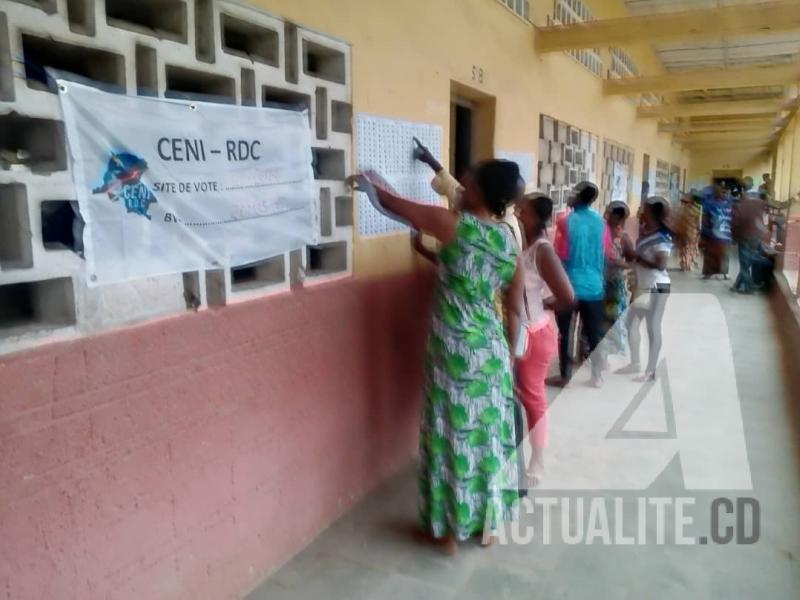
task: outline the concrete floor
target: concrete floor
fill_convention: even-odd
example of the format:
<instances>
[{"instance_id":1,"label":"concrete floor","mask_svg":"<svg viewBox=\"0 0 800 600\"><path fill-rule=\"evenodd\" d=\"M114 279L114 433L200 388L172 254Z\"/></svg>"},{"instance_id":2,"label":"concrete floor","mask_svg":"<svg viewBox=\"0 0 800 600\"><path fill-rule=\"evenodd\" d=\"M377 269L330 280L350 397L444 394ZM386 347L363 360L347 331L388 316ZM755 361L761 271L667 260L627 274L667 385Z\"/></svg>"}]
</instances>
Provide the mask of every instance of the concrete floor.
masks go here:
<instances>
[{"instance_id":1,"label":"concrete floor","mask_svg":"<svg viewBox=\"0 0 800 600\"><path fill-rule=\"evenodd\" d=\"M761 539L750 545L574 545L541 543L497 545L485 550L476 543L462 544L458 556L450 557L415 538L416 494L415 466L410 466L332 526L300 554L246 597L250 600L271 600L321 598L345 599L486 598L637 598L728 598L800 599L800 445L798 409L788 391L782 367L784 361L767 299L762 296L739 296L729 292L730 281L700 281L697 275L674 274L673 287L676 293L713 292L723 309L731 342L753 488L746 493L686 492L679 467L671 464L642 496L693 496L706 505L713 496L752 496L761 503ZM696 522L706 532L710 517L701 515ZM680 380L682 373L671 371L671 378Z\"/></svg>"}]
</instances>

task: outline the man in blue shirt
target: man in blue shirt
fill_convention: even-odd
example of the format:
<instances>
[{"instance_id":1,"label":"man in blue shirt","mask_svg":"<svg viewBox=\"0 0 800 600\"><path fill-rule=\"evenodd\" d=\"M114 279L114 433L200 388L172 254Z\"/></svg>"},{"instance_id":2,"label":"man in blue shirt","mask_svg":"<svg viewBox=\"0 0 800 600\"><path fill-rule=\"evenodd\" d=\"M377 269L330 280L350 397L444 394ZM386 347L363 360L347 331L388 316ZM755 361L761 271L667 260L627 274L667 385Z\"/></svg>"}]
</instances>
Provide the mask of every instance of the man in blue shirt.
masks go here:
<instances>
[{"instance_id":1,"label":"man in blue shirt","mask_svg":"<svg viewBox=\"0 0 800 600\"><path fill-rule=\"evenodd\" d=\"M592 385L599 387L602 383L602 357L599 350L594 352L602 338L602 327L604 315L603 304L605 280L604 276L606 256L612 252L612 244L607 225L601 216L590 207L598 195L598 188L590 182L581 182L575 187L570 202L573 210L558 226L555 247L575 291L577 303L572 309L556 314L560 336L559 347L560 370L561 380L553 383L564 386L572 377L572 360L570 344L575 311L579 313L583 324L583 331L588 340L592 366Z\"/></svg>"},{"instance_id":2,"label":"man in blue shirt","mask_svg":"<svg viewBox=\"0 0 800 600\"><path fill-rule=\"evenodd\" d=\"M701 242L704 255L702 274L704 280L720 273L727 281L729 268L729 252L732 241L733 202L727 189L719 182L705 188L702 193L703 201L702 214Z\"/></svg>"}]
</instances>

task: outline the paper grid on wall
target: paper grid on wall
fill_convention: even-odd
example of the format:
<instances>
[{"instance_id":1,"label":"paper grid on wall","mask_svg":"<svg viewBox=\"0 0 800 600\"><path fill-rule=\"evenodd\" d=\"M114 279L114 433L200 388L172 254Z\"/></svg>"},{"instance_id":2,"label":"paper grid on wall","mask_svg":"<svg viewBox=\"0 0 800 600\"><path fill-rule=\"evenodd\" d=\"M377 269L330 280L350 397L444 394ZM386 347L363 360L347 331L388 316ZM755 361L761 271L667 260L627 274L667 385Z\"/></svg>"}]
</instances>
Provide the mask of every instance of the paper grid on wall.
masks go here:
<instances>
[{"instance_id":1,"label":"paper grid on wall","mask_svg":"<svg viewBox=\"0 0 800 600\"><path fill-rule=\"evenodd\" d=\"M391 119L359 113L356 117L357 161L359 170L372 169L384 176L400 195L421 202L440 203L441 199L432 189L430 185L433 174L429 167L413 158L414 145L412 138L417 137L441 162L441 127L436 125ZM364 237L409 230L405 226L382 215L375 210L365 194L358 193L358 206L359 234Z\"/></svg>"},{"instance_id":2,"label":"paper grid on wall","mask_svg":"<svg viewBox=\"0 0 800 600\"><path fill-rule=\"evenodd\" d=\"M629 175L629 170L628 166L621 163L615 162L613 166L613 174L611 196L611 201L627 203L628 199Z\"/></svg>"},{"instance_id":3,"label":"paper grid on wall","mask_svg":"<svg viewBox=\"0 0 800 600\"><path fill-rule=\"evenodd\" d=\"M497 158L511 161L516 163L519 167L521 176L525 180L526 186L535 183L533 179L533 167L535 159L533 153L523 152L512 152L499 150L497 153Z\"/></svg>"}]
</instances>

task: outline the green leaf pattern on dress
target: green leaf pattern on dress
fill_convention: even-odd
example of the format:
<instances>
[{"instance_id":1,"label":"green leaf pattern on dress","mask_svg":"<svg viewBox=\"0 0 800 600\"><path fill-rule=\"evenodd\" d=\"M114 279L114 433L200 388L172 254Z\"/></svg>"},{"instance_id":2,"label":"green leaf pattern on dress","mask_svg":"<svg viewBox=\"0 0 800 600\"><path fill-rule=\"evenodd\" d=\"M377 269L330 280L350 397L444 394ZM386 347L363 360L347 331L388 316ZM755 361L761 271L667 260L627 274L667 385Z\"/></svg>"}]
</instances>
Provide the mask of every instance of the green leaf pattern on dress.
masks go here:
<instances>
[{"instance_id":1,"label":"green leaf pattern on dress","mask_svg":"<svg viewBox=\"0 0 800 600\"><path fill-rule=\"evenodd\" d=\"M494 304L495 295L509 285L515 271L517 247L507 228L464 214L459 222L455 240L440 250L439 283L431 333L428 344L426 401L421 428L420 513L424 526L437 538L452 534L460 541L481 533L487 520L495 527L498 520L512 518L517 484L503 479L504 465L514 461L515 452L513 383L508 348L501 321Z\"/></svg>"}]
</instances>

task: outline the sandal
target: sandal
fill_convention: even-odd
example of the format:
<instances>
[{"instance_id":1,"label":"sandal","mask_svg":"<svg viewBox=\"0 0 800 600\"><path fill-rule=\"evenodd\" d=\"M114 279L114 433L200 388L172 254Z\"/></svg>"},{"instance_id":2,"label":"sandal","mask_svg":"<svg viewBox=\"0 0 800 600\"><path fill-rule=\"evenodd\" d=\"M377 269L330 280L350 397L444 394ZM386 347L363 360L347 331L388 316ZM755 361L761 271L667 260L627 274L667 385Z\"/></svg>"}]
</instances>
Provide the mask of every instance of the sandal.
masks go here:
<instances>
[{"instance_id":1,"label":"sandal","mask_svg":"<svg viewBox=\"0 0 800 600\"><path fill-rule=\"evenodd\" d=\"M624 367L618 369L613 373L622 375L633 374L637 374L641 372L641 365L637 363L632 363Z\"/></svg>"}]
</instances>

